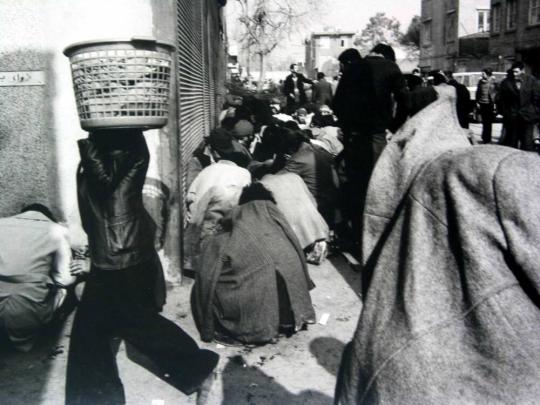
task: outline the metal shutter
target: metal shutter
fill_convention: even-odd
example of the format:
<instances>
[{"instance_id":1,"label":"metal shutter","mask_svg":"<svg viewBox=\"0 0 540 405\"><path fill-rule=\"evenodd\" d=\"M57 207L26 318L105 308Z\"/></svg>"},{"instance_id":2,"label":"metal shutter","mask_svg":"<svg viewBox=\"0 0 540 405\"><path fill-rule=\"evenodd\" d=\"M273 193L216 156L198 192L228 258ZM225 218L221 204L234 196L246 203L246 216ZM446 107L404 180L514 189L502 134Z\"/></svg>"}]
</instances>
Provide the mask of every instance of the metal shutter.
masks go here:
<instances>
[{"instance_id":1,"label":"metal shutter","mask_svg":"<svg viewBox=\"0 0 540 405\"><path fill-rule=\"evenodd\" d=\"M208 132L208 124L205 109L205 87L207 86L205 74L205 62L203 54L203 42L202 19L203 12L201 0L177 0L177 61L179 117L179 126L180 138L179 143L182 173L181 178L181 190L185 196L186 178L186 167L194 151Z\"/></svg>"}]
</instances>

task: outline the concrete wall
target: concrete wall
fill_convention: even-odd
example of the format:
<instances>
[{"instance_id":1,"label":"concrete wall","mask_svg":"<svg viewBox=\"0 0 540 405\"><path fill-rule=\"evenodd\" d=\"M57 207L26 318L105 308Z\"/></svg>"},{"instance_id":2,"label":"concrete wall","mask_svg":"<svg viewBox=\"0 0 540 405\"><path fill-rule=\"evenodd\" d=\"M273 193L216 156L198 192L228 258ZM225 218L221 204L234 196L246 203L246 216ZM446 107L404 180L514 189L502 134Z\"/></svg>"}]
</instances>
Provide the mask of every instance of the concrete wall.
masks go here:
<instances>
[{"instance_id":1,"label":"concrete wall","mask_svg":"<svg viewBox=\"0 0 540 405\"><path fill-rule=\"evenodd\" d=\"M149 36L175 43L175 25L174 0L0 0L0 71L44 71L45 84L41 86L0 87L0 188L2 192L0 199L0 216L13 215L24 205L38 200L49 204L55 213L68 223L73 244L85 244L86 238L81 228L77 205L75 175L79 159L76 140L88 135L79 127L68 59L62 54L63 48L74 42L106 38L122 38L136 36ZM169 227L172 233L166 244L170 256L177 256L177 210L173 196L177 191L177 154L175 91L172 91L169 125L162 130L147 131L146 136L151 152L151 162L148 176L156 187L167 187L171 201L167 201L169 216Z\"/></svg>"}]
</instances>

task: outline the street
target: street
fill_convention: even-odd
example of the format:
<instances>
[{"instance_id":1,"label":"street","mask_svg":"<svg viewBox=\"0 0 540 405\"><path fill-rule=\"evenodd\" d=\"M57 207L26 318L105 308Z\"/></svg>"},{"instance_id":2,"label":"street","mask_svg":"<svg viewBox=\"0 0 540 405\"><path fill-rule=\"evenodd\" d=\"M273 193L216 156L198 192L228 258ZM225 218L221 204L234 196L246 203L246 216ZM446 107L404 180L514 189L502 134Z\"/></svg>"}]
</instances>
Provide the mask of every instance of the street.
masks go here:
<instances>
[{"instance_id":1,"label":"street","mask_svg":"<svg viewBox=\"0 0 540 405\"><path fill-rule=\"evenodd\" d=\"M309 272L316 286L311 295L319 323L309 326L308 330L300 332L290 338L281 338L277 343L255 348L218 346L214 343L202 345L219 353L218 377L212 389L209 404L249 405L292 404L327 405L332 404L335 381L341 354L344 346L351 338L356 326L361 307L359 295L360 287L359 273L354 272L341 255L328 259L320 266L309 265ZM50 327L33 350L28 353L11 352L3 345L0 349L0 403L12 405L56 405L63 404L67 355L73 312L65 323ZM118 348L117 358L120 376L124 385L128 405L166 405L195 403L195 394L188 397L137 363L148 364L134 349L116 341ZM167 304L163 314L177 323L199 342L198 335L190 310L189 302L192 280L186 278L183 285L169 286Z\"/></svg>"}]
</instances>

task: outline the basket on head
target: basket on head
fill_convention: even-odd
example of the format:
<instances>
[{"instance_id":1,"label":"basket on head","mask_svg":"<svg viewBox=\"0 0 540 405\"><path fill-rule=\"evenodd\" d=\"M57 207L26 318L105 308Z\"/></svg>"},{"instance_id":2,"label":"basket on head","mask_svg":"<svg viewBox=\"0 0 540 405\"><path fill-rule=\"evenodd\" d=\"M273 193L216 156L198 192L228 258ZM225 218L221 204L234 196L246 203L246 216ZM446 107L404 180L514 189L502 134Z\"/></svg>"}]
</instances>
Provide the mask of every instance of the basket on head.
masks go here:
<instances>
[{"instance_id":1,"label":"basket on head","mask_svg":"<svg viewBox=\"0 0 540 405\"><path fill-rule=\"evenodd\" d=\"M83 42L70 45L64 50L64 54L70 59L74 91L81 127L86 130L92 130L104 128L141 128L146 129L163 127L167 122L168 112L173 45L150 38L133 38L126 40L100 40Z\"/></svg>"}]
</instances>

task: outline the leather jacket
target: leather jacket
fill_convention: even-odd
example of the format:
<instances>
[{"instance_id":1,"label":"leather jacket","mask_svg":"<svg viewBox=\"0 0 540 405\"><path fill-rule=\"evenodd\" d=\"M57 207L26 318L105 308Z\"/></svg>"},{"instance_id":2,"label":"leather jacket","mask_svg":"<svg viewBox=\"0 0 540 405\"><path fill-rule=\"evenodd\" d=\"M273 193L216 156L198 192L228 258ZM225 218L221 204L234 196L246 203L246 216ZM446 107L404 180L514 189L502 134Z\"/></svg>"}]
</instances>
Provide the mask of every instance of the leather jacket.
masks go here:
<instances>
[{"instance_id":1,"label":"leather jacket","mask_svg":"<svg viewBox=\"0 0 540 405\"><path fill-rule=\"evenodd\" d=\"M149 152L143 135L135 133L133 137L133 144L128 148L121 149L101 147L91 138L78 141L81 160L77 173L77 182L79 209L83 227L88 236L90 255L93 264L101 269L108 270L123 269L151 259L155 253L154 238L156 226L143 205L142 192L149 161Z\"/></svg>"}]
</instances>

